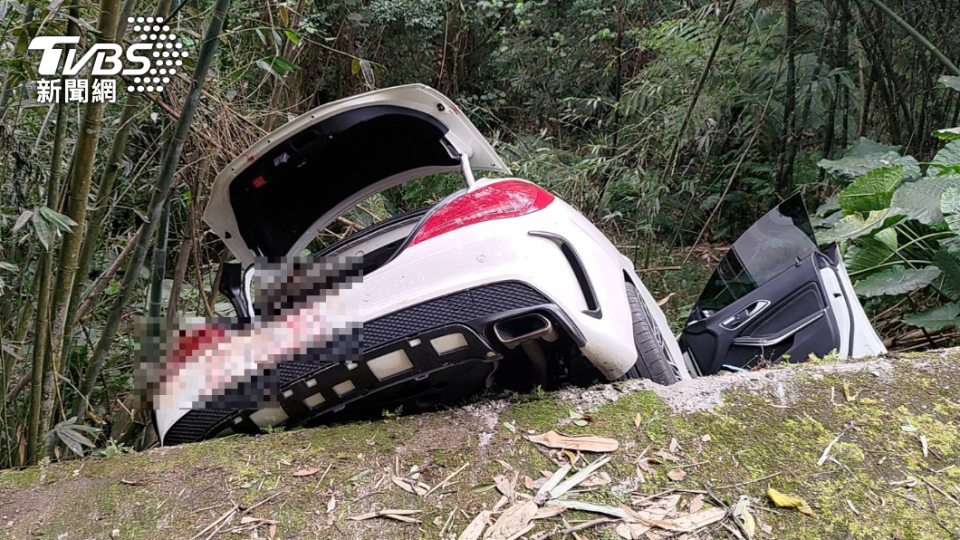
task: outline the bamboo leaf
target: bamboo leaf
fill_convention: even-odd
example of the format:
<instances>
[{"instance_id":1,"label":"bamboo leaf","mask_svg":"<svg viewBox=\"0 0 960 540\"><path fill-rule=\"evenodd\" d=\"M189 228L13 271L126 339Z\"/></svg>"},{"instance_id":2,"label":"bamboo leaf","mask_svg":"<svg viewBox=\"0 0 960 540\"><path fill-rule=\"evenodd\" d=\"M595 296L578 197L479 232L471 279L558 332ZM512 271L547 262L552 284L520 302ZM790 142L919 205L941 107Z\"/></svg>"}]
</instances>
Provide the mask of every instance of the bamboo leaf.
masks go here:
<instances>
[{"instance_id":1,"label":"bamboo leaf","mask_svg":"<svg viewBox=\"0 0 960 540\"><path fill-rule=\"evenodd\" d=\"M858 296L867 298L888 295L895 295L904 294L928 285L941 274L941 269L931 266L921 269L908 269L903 266L897 265L886 269L857 282L854 287Z\"/></svg>"},{"instance_id":2,"label":"bamboo leaf","mask_svg":"<svg viewBox=\"0 0 960 540\"><path fill-rule=\"evenodd\" d=\"M45 249L49 250L52 243L53 243L54 233L49 224L46 220L42 218L39 212L35 212L32 216L31 222L39 240Z\"/></svg>"},{"instance_id":3,"label":"bamboo leaf","mask_svg":"<svg viewBox=\"0 0 960 540\"><path fill-rule=\"evenodd\" d=\"M904 167L897 165L872 170L856 180L839 194L839 204L846 214L884 210L890 207L894 189L904 177Z\"/></svg>"},{"instance_id":4,"label":"bamboo leaf","mask_svg":"<svg viewBox=\"0 0 960 540\"><path fill-rule=\"evenodd\" d=\"M42 217L62 231L69 234L77 224L74 220L47 207L39 207L39 213Z\"/></svg>"},{"instance_id":5,"label":"bamboo leaf","mask_svg":"<svg viewBox=\"0 0 960 540\"><path fill-rule=\"evenodd\" d=\"M16 221L11 231L12 232L16 232L24 226L30 219L33 216L34 212L30 210L24 210L20 215Z\"/></svg>"},{"instance_id":6,"label":"bamboo leaf","mask_svg":"<svg viewBox=\"0 0 960 540\"><path fill-rule=\"evenodd\" d=\"M261 69L265 71L275 77L279 79L284 78L280 74L273 69L273 67L265 61L261 59L256 61L256 65Z\"/></svg>"}]
</instances>

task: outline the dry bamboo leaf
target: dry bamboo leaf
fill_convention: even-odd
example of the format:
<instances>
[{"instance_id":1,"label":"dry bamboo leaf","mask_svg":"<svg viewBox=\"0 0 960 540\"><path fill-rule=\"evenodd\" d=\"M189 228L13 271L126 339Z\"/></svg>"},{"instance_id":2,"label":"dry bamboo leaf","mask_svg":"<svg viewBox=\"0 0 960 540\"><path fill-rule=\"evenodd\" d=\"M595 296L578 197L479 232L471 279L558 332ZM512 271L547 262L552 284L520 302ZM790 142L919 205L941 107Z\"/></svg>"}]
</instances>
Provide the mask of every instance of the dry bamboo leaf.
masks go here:
<instances>
[{"instance_id":1,"label":"dry bamboo leaf","mask_svg":"<svg viewBox=\"0 0 960 540\"><path fill-rule=\"evenodd\" d=\"M612 452L618 449L619 443L613 439L590 435L576 436L570 436L562 435L554 431L550 431L544 434L529 436L528 439L532 442L552 448L594 452Z\"/></svg>"},{"instance_id":2,"label":"dry bamboo leaf","mask_svg":"<svg viewBox=\"0 0 960 540\"><path fill-rule=\"evenodd\" d=\"M605 472L600 472L595 474L594 474L581 483L578 487L584 487L584 488L600 486L610 484L612 480L611 476Z\"/></svg>"},{"instance_id":3,"label":"dry bamboo leaf","mask_svg":"<svg viewBox=\"0 0 960 540\"><path fill-rule=\"evenodd\" d=\"M704 494L698 494L691 500L690 505L690 513L695 513L699 511L703 508L704 498Z\"/></svg>"},{"instance_id":4,"label":"dry bamboo leaf","mask_svg":"<svg viewBox=\"0 0 960 540\"><path fill-rule=\"evenodd\" d=\"M293 474L294 477L306 477L311 476L315 474L321 470L320 468L313 468L309 469L302 469L295 472Z\"/></svg>"},{"instance_id":5,"label":"dry bamboo leaf","mask_svg":"<svg viewBox=\"0 0 960 540\"><path fill-rule=\"evenodd\" d=\"M626 520L633 519L628 511L621 508L606 505L602 505L576 500L555 499L546 502L546 506L550 507L559 506L571 509L607 515Z\"/></svg>"},{"instance_id":6,"label":"dry bamboo leaf","mask_svg":"<svg viewBox=\"0 0 960 540\"><path fill-rule=\"evenodd\" d=\"M813 512L804 500L784 494L771 487L768 490L767 495L777 507L786 508L795 508L802 513L809 515L813 515Z\"/></svg>"},{"instance_id":7,"label":"dry bamboo leaf","mask_svg":"<svg viewBox=\"0 0 960 540\"><path fill-rule=\"evenodd\" d=\"M705 443L710 442L712 438L710 434L706 434L701 437L701 441Z\"/></svg>"},{"instance_id":8,"label":"dry bamboo leaf","mask_svg":"<svg viewBox=\"0 0 960 540\"><path fill-rule=\"evenodd\" d=\"M673 469L667 472L667 476L670 480L679 482L683 480L688 474L682 469Z\"/></svg>"},{"instance_id":9,"label":"dry bamboo leaf","mask_svg":"<svg viewBox=\"0 0 960 540\"><path fill-rule=\"evenodd\" d=\"M529 490L534 490L534 482L532 478L528 476L524 476L523 483L525 488Z\"/></svg>"},{"instance_id":10,"label":"dry bamboo leaf","mask_svg":"<svg viewBox=\"0 0 960 540\"><path fill-rule=\"evenodd\" d=\"M661 458L666 461L678 462L682 461L680 456L668 451L664 450L660 450L655 453L655 455Z\"/></svg>"},{"instance_id":11,"label":"dry bamboo leaf","mask_svg":"<svg viewBox=\"0 0 960 540\"><path fill-rule=\"evenodd\" d=\"M410 481L398 476L393 476L391 479L393 483L405 491L410 492L408 493L416 494L416 492L413 488Z\"/></svg>"},{"instance_id":12,"label":"dry bamboo leaf","mask_svg":"<svg viewBox=\"0 0 960 540\"><path fill-rule=\"evenodd\" d=\"M564 512L567 508L560 506L549 506L547 507L543 507L538 509L533 519L535 520L542 519L547 519L558 515Z\"/></svg>"},{"instance_id":13,"label":"dry bamboo leaf","mask_svg":"<svg viewBox=\"0 0 960 540\"><path fill-rule=\"evenodd\" d=\"M746 532L748 539L752 539L756 533L756 522L753 516L750 512L748 508L744 508L741 513L740 518L742 522L744 532Z\"/></svg>"},{"instance_id":14,"label":"dry bamboo leaf","mask_svg":"<svg viewBox=\"0 0 960 540\"><path fill-rule=\"evenodd\" d=\"M637 412L634 419L634 423L636 428L639 428L642 422L642 418L640 414L638 413Z\"/></svg>"},{"instance_id":15,"label":"dry bamboo leaf","mask_svg":"<svg viewBox=\"0 0 960 540\"><path fill-rule=\"evenodd\" d=\"M337 501L336 500L335 496L331 496L331 497L327 504L326 513L329 514L333 512L335 510Z\"/></svg>"},{"instance_id":16,"label":"dry bamboo leaf","mask_svg":"<svg viewBox=\"0 0 960 540\"><path fill-rule=\"evenodd\" d=\"M677 505L680 500L680 495L673 495L660 499L654 502L646 508L641 510L634 510L624 505L620 505L637 523L626 523L617 527L616 532L623 538L630 540L645 538L652 527L652 522L664 519L666 516L675 511Z\"/></svg>"},{"instance_id":17,"label":"dry bamboo leaf","mask_svg":"<svg viewBox=\"0 0 960 540\"><path fill-rule=\"evenodd\" d=\"M484 529L489 524L489 520L492 514L490 511L481 511L459 535L458 540L478 540Z\"/></svg>"},{"instance_id":18,"label":"dry bamboo leaf","mask_svg":"<svg viewBox=\"0 0 960 540\"><path fill-rule=\"evenodd\" d=\"M692 532L723 519L726 515L726 511L722 508L716 507L710 507L699 512L689 514L672 519L656 520L652 520L651 524L662 529L674 532Z\"/></svg>"},{"instance_id":19,"label":"dry bamboo leaf","mask_svg":"<svg viewBox=\"0 0 960 540\"><path fill-rule=\"evenodd\" d=\"M509 540L518 536L529 529L531 520L534 518L538 510L538 505L532 501L516 504L504 511L499 518L487 531L483 538L490 540Z\"/></svg>"},{"instance_id":20,"label":"dry bamboo leaf","mask_svg":"<svg viewBox=\"0 0 960 540\"><path fill-rule=\"evenodd\" d=\"M494 482L499 492L503 495L512 501L515 497L514 490L512 484L505 476L501 475L494 476Z\"/></svg>"},{"instance_id":21,"label":"dry bamboo leaf","mask_svg":"<svg viewBox=\"0 0 960 540\"><path fill-rule=\"evenodd\" d=\"M679 444L678 440L674 437L673 437L668 447L669 452L676 454L678 452L679 448Z\"/></svg>"}]
</instances>

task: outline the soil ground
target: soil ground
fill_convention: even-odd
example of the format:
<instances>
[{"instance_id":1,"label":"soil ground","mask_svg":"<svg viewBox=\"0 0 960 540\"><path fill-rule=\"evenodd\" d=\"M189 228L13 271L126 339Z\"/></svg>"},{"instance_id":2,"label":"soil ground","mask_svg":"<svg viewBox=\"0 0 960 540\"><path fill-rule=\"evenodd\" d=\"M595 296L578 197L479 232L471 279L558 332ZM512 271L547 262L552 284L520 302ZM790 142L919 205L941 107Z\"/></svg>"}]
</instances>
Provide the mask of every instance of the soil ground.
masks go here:
<instances>
[{"instance_id":1,"label":"soil ground","mask_svg":"<svg viewBox=\"0 0 960 540\"><path fill-rule=\"evenodd\" d=\"M619 446L604 469L611 482L589 488L577 488L566 497L612 506L670 490L681 495L681 508L702 490L711 504L733 507L742 496L749 497L757 523L756 538L809 539L905 539L960 538L960 349L855 361L822 361L700 379L665 388L639 381L557 392L485 397L470 405L428 414L397 417L252 437L236 437L107 458L90 458L0 473L0 538L103 539L278 538L395 539L456 538L480 511L492 509L500 498L493 477L518 478L515 488L520 498L534 494L523 484L557 468L564 455L528 441L527 435L555 430L568 434L590 434L617 439ZM594 514L569 510L560 516L536 521L529 536L601 517ZM814 515L773 506L766 494L769 486L807 501ZM381 517L356 522L347 518L387 508L417 510L414 524ZM741 533L727 520L689 534L687 538L732 538ZM459 469L449 483L424 496L402 490L391 478L413 478L432 488ZM577 532L581 540L614 540L616 523L606 523ZM577 458L580 465L599 456L587 453ZM671 481L668 471L686 472L682 479ZM822 465L817 465L827 446L836 439ZM217 519L233 511L230 521Z\"/></svg>"}]
</instances>

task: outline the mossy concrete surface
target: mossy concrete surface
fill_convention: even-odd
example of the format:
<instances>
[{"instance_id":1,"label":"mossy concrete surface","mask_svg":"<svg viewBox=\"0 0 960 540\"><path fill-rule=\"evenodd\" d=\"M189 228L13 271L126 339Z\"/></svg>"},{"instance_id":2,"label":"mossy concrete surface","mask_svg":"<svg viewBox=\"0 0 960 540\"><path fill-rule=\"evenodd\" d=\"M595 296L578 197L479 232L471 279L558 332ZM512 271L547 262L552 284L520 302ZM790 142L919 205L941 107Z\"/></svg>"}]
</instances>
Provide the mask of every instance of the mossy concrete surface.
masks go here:
<instances>
[{"instance_id":1,"label":"mossy concrete surface","mask_svg":"<svg viewBox=\"0 0 960 540\"><path fill-rule=\"evenodd\" d=\"M322 538L379 539L456 538L479 511L492 509L501 496L492 486L494 477L514 478L519 497L532 494L523 481L557 469L564 455L529 442L524 436L551 430L615 438L621 444L604 470L611 481L567 496L612 506L675 488L684 506L698 489L732 507L743 495L752 498L758 538L811 539L899 539L958 538L960 522L960 349L858 361L811 363L701 379L666 388L639 381L580 390L489 397L467 406L423 415L397 417L252 437L237 437L108 458L90 458L0 473L0 537L71 539L104 538L164 539L227 538ZM765 495L769 487L806 500L815 515L774 508ZM388 508L420 511L416 524L380 517L355 522L347 518ZM558 517L537 521L531 535L599 516L569 511ZM408 478L431 489L462 467L447 483L423 496L400 489L392 477ZM579 531L581 539L615 539L614 523ZM717 524L688 537L733 538L730 528ZM687 474L681 481L670 481L666 472L679 469ZM836 439L820 466L826 446Z\"/></svg>"}]
</instances>

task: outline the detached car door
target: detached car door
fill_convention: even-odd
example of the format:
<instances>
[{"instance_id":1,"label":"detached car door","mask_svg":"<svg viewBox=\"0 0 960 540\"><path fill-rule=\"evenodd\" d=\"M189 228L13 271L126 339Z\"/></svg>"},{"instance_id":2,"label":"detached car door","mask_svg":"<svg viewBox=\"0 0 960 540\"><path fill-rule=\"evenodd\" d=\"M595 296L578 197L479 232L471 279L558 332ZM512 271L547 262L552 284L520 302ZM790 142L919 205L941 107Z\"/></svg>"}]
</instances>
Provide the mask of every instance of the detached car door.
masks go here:
<instances>
[{"instance_id":1,"label":"detached car door","mask_svg":"<svg viewBox=\"0 0 960 540\"><path fill-rule=\"evenodd\" d=\"M812 354L823 356L835 351L840 357L882 354L886 351L880 339L872 328L855 294L836 244L820 249L801 197L796 194L768 213L745 232L734 244L716 269L689 316L680 341L686 360L702 375L713 374L725 369L747 369L761 364L781 361L802 362Z\"/></svg>"}]
</instances>

